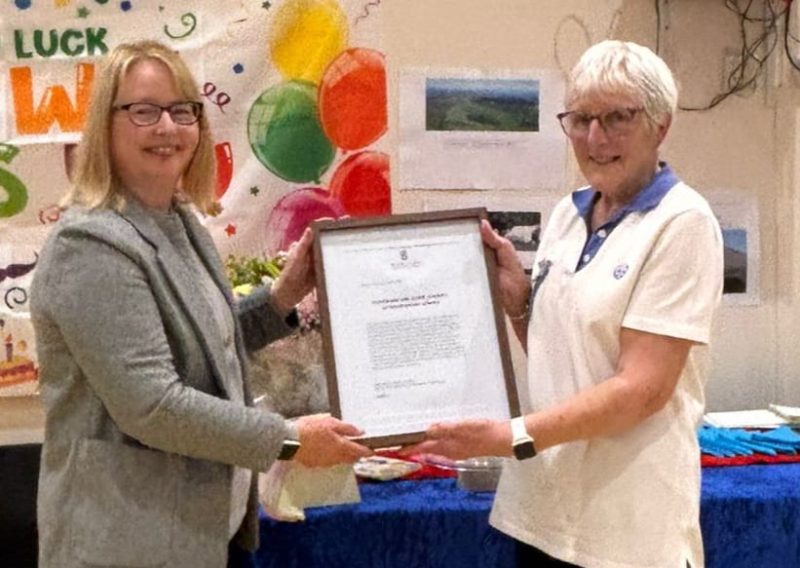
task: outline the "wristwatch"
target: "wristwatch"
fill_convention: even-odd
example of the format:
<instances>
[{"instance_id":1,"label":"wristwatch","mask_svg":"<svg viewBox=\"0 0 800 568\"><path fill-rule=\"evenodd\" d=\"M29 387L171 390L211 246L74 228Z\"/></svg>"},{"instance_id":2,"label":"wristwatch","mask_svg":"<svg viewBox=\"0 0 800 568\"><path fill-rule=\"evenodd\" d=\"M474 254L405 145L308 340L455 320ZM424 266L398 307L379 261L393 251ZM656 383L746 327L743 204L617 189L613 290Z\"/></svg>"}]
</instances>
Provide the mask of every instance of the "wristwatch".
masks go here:
<instances>
[{"instance_id":1,"label":"wristwatch","mask_svg":"<svg viewBox=\"0 0 800 568\"><path fill-rule=\"evenodd\" d=\"M288 327L292 329L296 329L299 327L300 323L298 311L295 306L287 315L284 320Z\"/></svg>"},{"instance_id":2,"label":"wristwatch","mask_svg":"<svg viewBox=\"0 0 800 568\"><path fill-rule=\"evenodd\" d=\"M514 455L517 460L523 460L535 457L537 454L533 438L527 432L523 416L519 416L511 419L512 443L512 447Z\"/></svg>"},{"instance_id":3,"label":"wristwatch","mask_svg":"<svg viewBox=\"0 0 800 568\"><path fill-rule=\"evenodd\" d=\"M299 440L295 440L286 438L283 442L282 446L277 459L283 461L287 461L292 460L295 455L299 449L301 445Z\"/></svg>"}]
</instances>

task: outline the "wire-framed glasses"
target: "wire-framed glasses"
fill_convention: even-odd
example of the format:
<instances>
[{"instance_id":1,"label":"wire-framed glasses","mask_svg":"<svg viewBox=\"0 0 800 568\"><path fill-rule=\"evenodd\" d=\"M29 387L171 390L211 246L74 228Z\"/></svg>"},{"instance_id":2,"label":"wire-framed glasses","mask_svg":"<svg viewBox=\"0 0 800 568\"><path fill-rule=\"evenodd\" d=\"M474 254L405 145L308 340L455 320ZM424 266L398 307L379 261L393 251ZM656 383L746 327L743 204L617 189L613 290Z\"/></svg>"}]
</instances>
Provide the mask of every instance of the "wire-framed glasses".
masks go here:
<instances>
[{"instance_id":1,"label":"wire-framed glasses","mask_svg":"<svg viewBox=\"0 0 800 568\"><path fill-rule=\"evenodd\" d=\"M137 102L114 106L114 110L121 111L126 111L130 120L134 125L141 126L149 126L155 124L160 120L161 116L164 111L168 112L172 121L179 125L191 125L197 122L202 114L203 103L194 101L181 101L165 106L144 102Z\"/></svg>"},{"instance_id":2,"label":"wire-framed glasses","mask_svg":"<svg viewBox=\"0 0 800 568\"><path fill-rule=\"evenodd\" d=\"M633 128L634 119L638 113L644 110L641 106L637 108L622 108L614 109L598 114L590 114L577 111L568 111L557 114L558 119L565 134L571 138L579 138L587 135L592 122L597 119L601 127L608 136L618 136L626 134Z\"/></svg>"}]
</instances>

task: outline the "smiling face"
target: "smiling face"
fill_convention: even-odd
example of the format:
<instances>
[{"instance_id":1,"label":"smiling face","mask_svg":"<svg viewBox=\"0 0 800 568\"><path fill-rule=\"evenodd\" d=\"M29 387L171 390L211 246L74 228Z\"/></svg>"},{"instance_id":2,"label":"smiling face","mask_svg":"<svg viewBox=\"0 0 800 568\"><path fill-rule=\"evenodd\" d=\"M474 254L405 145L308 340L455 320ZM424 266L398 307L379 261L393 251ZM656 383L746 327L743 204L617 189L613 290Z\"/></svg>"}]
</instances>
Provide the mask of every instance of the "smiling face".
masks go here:
<instances>
[{"instance_id":1,"label":"smiling face","mask_svg":"<svg viewBox=\"0 0 800 568\"><path fill-rule=\"evenodd\" d=\"M646 186L655 173L658 161L658 149L669 127L670 121L668 116L662 119L661 124L654 124L643 110L634 115L631 122L623 132L606 132L598 120L592 120L585 135L571 137L572 146L581 171L589 184L606 198L621 201L628 201ZM574 101L567 110L593 115L600 115L616 109L640 109L643 105L633 97L622 95L594 94Z\"/></svg>"},{"instance_id":2,"label":"smiling face","mask_svg":"<svg viewBox=\"0 0 800 568\"><path fill-rule=\"evenodd\" d=\"M199 141L199 124L181 125L174 123L167 112L163 112L155 124L148 126L138 126L132 123L126 110L113 111L111 131L111 150L113 169L123 186L150 207L169 208L175 190L193 157ZM163 106L186 100L179 91L168 67L160 61L153 59L142 59L133 63L121 78L113 105L118 106L136 102L145 102Z\"/></svg>"}]
</instances>

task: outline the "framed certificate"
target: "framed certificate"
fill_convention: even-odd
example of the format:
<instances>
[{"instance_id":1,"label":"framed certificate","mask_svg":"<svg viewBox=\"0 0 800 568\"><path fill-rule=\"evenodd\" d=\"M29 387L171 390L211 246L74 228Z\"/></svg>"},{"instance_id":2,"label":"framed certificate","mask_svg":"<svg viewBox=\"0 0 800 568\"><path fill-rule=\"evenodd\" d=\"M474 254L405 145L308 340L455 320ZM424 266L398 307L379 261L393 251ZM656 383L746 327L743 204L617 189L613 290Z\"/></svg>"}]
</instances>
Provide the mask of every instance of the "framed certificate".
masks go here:
<instances>
[{"instance_id":1,"label":"framed certificate","mask_svg":"<svg viewBox=\"0 0 800 568\"><path fill-rule=\"evenodd\" d=\"M318 296L323 327L323 341L331 414L365 430L361 441L372 448L419 442L428 426L434 422L474 418L508 419L519 414L519 404L511 365L505 324L498 296L495 255L481 243L480 220L486 216L485 209L468 209L372 218L314 222L315 254Z\"/></svg>"}]
</instances>

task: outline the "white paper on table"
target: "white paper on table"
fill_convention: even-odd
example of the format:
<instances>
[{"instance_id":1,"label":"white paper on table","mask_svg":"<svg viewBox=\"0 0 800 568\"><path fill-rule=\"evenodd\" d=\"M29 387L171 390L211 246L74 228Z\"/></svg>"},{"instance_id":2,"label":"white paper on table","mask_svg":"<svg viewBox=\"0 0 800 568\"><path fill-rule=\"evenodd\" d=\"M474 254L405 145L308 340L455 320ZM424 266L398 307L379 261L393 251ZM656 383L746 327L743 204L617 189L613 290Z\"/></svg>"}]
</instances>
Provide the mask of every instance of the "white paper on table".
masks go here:
<instances>
[{"instance_id":1,"label":"white paper on table","mask_svg":"<svg viewBox=\"0 0 800 568\"><path fill-rule=\"evenodd\" d=\"M717 412L706 413L703 421L712 426L723 428L744 428L751 427L755 428L764 427L774 427L787 424L787 420L767 409L756 409L752 410Z\"/></svg>"},{"instance_id":2,"label":"white paper on table","mask_svg":"<svg viewBox=\"0 0 800 568\"><path fill-rule=\"evenodd\" d=\"M800 423L800 407L796 407L776 404L769 404L769 410L793 424Z\"/></svg>"}]
</instances>

